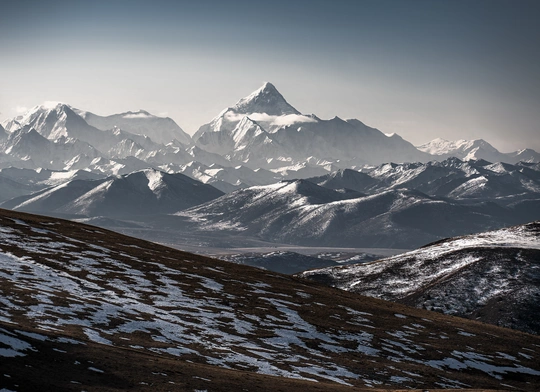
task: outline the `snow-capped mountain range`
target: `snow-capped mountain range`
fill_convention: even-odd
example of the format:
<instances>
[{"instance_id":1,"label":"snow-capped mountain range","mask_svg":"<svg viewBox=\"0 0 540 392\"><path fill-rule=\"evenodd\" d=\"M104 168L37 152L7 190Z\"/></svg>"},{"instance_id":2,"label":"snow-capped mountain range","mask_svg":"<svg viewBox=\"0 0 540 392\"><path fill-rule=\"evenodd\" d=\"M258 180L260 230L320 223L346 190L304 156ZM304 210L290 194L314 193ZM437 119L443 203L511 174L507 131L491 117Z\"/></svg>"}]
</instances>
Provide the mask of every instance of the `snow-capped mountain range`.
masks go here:
<instances>
[{"instance_id":1,"label":"snow-capped mountain range","mask_svg":"<svg viewBox=\"0 0 540 392\"><path fill-rule=\"evenodd\" d=\"M325 160L341 167L386 162L392 159L399 161L428 161L430 156L418 150L411 144L396 135L389 137L377 130L369 127L357 120L343 120L337 117L330 120L323 120L312 114L308 115L302 114L289 104L271 83L266 83L261 88L231 107L225 109L209 123L202 126L193 136L195 144L212 152L227 156L251 166L262 167L271 169L284 166L286 162L296 163L305 162L310 158Z\"/></svg>"},{"instance_id":2,"label":"snow-capped mountain range","mask_svg":"<svg viewBox=\"0 0 540 392\"><path fill-rule=\"evenodd\" d=\"M309 246L400 248L410 249L446 237L502 227L511 224L523 222L539 216L539 197L513 203L507 206L483 200L479 202L464 202L443 197L431 196L416 190L403 188L386 190L370 195L364 195L354 191L338 192L321 187L306 180L298 180L291 182L283 182L267 186L253 187L236 191L204 204L180 212L175 215L191 223L192 231L223 233L239 236L249 235L271 242L294 244Z\"/></svg>"},{"instance_id":3,"label":"snow-capped mountain range","mask_svg":"<svg viewBox=\"0 0 540 392\"><path fill-rule=\"evenodd\" d=\"M224 110L190 137L173 120L156 116L142 110L106 116L100 116L56 101L37 106L26 113L3 123L0 132L0 200L4 207L42 213L90 218L144 215L145 225L151 214L173 214L166 221L173 231L218 235L226 231L237 239L240 233L264 240L296 244L411 248L450 235L457 235L540 219L540 168L536 151L524 150L510 154L501 153L484 141L449 142L437 140L417 148L397 135L388 135L355 119L321 119L313 114L303 114L290 105L271 82ZM164 222L153 221L145 236ZM163 188L154 187L156 177L165 184Z\"/></svg>"},{"instance_id":4,"label":"snow-capped mountain range","mask_svg":"<svg viewBox=\"0 0 540 392\"><path fill-rule=\"evenodd\" d=\"M468 140L448 141L440 138L436 138L428 143L416 147L421 151L425 152L431 155L439 157L443 159L450 157L456 157L465 160L486 160L492 162L497 162L516 163L520 161L529 162L540 162L540 154L531 149L524 149L509 153L501 153L489 143L482 139L472 140Z\"/></svg>"},{"instance_id":5,"label":"snow-capped mountain range","mask_svg":"<svg viewBox=\"0 0 540 392\"><path fill-rule=\"evenodd\" d=\"M452 156L465 160L482 159L492 162L540 161L540 154L527 149L508 154L501 153L483 140L450 142L438 139L417 148L397 135L388 135L355 119L344 120L337 117L325 121L313 114L303 114L290 105L272 83L265 83L262 87L221 112L207 124L201 126L191 139L172 119L159 117L143 110L102 116L58 102L49 102L35 107L24 114L3 122L0 129L0 167L64 170L83 169L106 175L124 174L151 167L170 172L190 172L183 166L193 163L208 167L218 165L226 171L241 165L250 170L264 169L272 171L279 178L303 178L327 174L338 169L353 168L391 162L425 162L445 159ZM253 185L253 180L247 182L232 180L214 179L205 168L205 173L196 173L207 182L228 182L221 187L227 191ZM261 176L260 185L267 183L265 176ZM118 171L118 166L123 166L124 170ZM252 172L251 178L259 177Z\"/></svg>"}]
</instances>

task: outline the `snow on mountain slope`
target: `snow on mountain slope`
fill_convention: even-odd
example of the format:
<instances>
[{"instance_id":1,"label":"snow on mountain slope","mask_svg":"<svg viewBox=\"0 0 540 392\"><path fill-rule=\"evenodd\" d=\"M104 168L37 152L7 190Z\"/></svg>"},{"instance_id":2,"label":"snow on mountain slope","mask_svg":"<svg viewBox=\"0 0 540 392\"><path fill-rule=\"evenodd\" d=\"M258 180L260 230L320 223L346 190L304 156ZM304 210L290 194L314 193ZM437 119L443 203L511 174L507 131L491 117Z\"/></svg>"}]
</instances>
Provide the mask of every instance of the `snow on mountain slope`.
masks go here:
<instances>
[{"instance_id":1,"label":"snow on mountain slope","mask_svg":"<svg viewBox=\"0 0 540 392\"><path fill-rule=\"evenodd\" d=\"M81 170L59 171L55 171L44 169L39 169L35 170L31 169L21 169L12 167L0 169L0 177L9 179L27 187L30 191L19 195L29 194L36 191L55 186L77 179L86 180L94 180L104 177L88 171Z\"/></svg>"},{"instance_id":2,"label":"snow on mountain slope","mask_svg":"<svg viewBox=\"0 0 540 392\"><path fill-rule=\"evenodd\" d=\"M74 170L79 170L88 171L101 177L123 175L149 168L156 168L156 166L132 156L128 156L123 159L108 159L103 157L99 157L91 159L88 157L79 155L66 162L65 170L69 171Z\"/></svg>"},{"instance_id":3,"label":"snow on mountain slope","mask_svg":"<svg viewBox=\"0 0 540 392\"><path fill-rule=\"evenodd\" d=\"M234 112L243 114L260 113L264 113L271 116L294 115L299 115L300 113L286 101L284 97L279 92L272 83L266 82L257 90L246 97L241 99L231 108Z\"/></svg>"},{"instance_id":4,"label":"snow on mountain slope","mask_svg":"<svg viewBox=\"0 0 540 392\"><path fill-rule=\"evenodd\" d=\"M540 221L528 224L467 236L447 239L404 254L369 263L308 271L300 274L304 277L327 283L341 289L437 311L448 314L475 319L536 334L540 333L540 301Z\"/></svg>"},{"instance_id":5,"label":"snow on mountain slope","mask_svg":"<svg viewBox=\"0 0 540 392\"><path fill-rule=\"evenodd\" d=\"M264 185L268 185L280 180L279 176L272 172L262 169L253 170L247 167L241 165L234 167L226 166L222 166L218 164L205 165L200 162L193 161L183 165L162 165L158 168L169 173L182 173L205 184L209 184L226 193L251 186Z\"/></svg>"},{"instance_id":6,"label":"snow on mountain slope","mask_svg":"<svg viewBox=\"0 0 540 392\"><path fill-rule=\"evenodd\" d=\"M21 128L34 129L45 138L51 140L56 140L62 137L81 140L88 143L103 152L105 146L113 144L116 139L112 134L98 130L86 123L83 118L73 111L73 109L67 105L62 103L53 103L36 106L18 119Z\"/></svg>"},{"instance_id":7,"label":"snow on mountain slope","mask_svg":"<svg viewBox=\"0 0 540 392\"><path fill-rule=\"evenodd\" d=\"M449 158L441 162L415 163L407 163L401 164L389 163L374 167L363 168L361 173L351 170L340 171L308 180L332 189L348 188L372 194L386 190L403 188L414 189L432 196L439 196L451 198L457 200L469 200L495 201L506 204L517 198L536 197L540 196L540 172L534 165L528 166L499 163L492 164L485 161L462 161L457 158Z\"/></svg>"},{"instance_id":8,"label":"snow on mountain slope","mask_svg":"<svg viewBox=\"0 0 540 392\"><path fill-rule=\"evenodd\" d=\"M233 161L227 159L218 154L212 153L200 148L197 146L190 146L186 151L191 158L188 162L196 161L209 166L213 164L217 164L223 166L231 166L231 165L235 166Z\"/></svg>"},{"instance_id":9,"label":"snow on mountain slope","mask_svg":"<svg viewBox=\"0 0 540 392\"><path fill-rule=\"evenodd\" d=\"M9 157L24 160L31 161L34 168L42 167L55 170L61 170L65 168L67 162L75 156L84 156L89 159L93 159L101 155L101 152L97 150L89 144L77 139L69 139L62 137L55 141L49 140L38 133L35 129L25 127L11 133L1 146Z\"/></svg>"},{"instance_id":10,"label":"snow on mountain slope","mask_svg":"<svg viewBox=\"0 0 540 392\"><path fill-rule=\"evenodd\" d=\"M425 152L434 156L438 156L443 159L453 156L463 160L476 160L483 159L492 162L499 162L516 163L520 161L540 161L540 154L530 149L526 149L510 153L502 153L495 148L490 144L484 140L480 139L474 140L464 140L450 141L438 138L417 147L420 151Z\"/></svg>"},{"instance_id":11,"label":"snow on mountain slope","mask_svg":"<svg viewBox=\"0 0 540 392\"><path fill-rule=\"evenodd\" d=\"M540 153L537 152L531 149L524 149L508 154L511 158L513 158L514 162L533 162L537 163L540 162Z\"/></svg>"},{"instance_id":12,"label":"snow on mountain slope","mask_svg":"<svg viewBox=\"0 0 540 392\"><path fill-rule=\"evenodd\" d=\"M402 189L387 191L364 197L356 191L339 192L323 188L305 180L299 180L264 186L253 187L236 191L205 204L180 212L178 216L188 219L195 229L208 232L229 232L233 234L255 236L268 241L294 244L353 247L380 247L409 249L447 236L500 227L515 219L511 210L491 204L463 205L448 200L430 197L418 191Z\"/></svg>"},{"instance_id":13,"label":"snow on mountain slope","mask_svg":"<svg viewBox=\"0 0 540 392\"><path fill-rule=\"evenodd\" d=\"M193 140L197 141L204 132L220 132L226 130L231 130L246 116L252 116L252 120L268 123L272 123L277 118L283 118L286 116L300 116L300 113L286 101L272 83L264 83L261 87L246 97L242 98L233 106L225 109L208 124L203 125L193 136Z\"/></svg>"},{"instance_id":14,"label":"snow on mountain slope","mask_svg":"<svg viewBox=\"0 0 540 392\"><path fill-rule=\"evenodd\" d=\"M317 119L313 121L298 123L281 127L274 132L275 140L293 151L293 159L303 161L312 156L329 160L344 169L355 165L376 164L392 161L402 162L429 161L429 155L419 151L411 144L397 135L388 137L377 129L369 127L357 120L343 120L338 117L328 120Z\"/></svg>"},{"instance_id":15,"label":"snow on mountain slope","mask_svg":"<svg viewBox=\"0 0 540 392\"><path fill-rule=\"evenodd\" d=\"M76 110L85 119L87 123L101 130L108 130L117 127L123 130L136 135L146 135L156 142L162 144L167 144L173 140L177 140L181 143L186 146L191 143L191 137L180 128L171 118L155 116L146 111L142 110L134 112L129 112L107 116L100 116L87 111Z\"/></svg>"},{"instance_id":16,"label":"snow on mountain slope","mask_svg":"<svg viewBox=\"0 0 540 392\"><path fill-rule=\"evenodd\" d=\"M190 254L81 224L0 210L0 355L2 359L3 385L31 390L132 389L157 390L193 386L191 378L204 379L195 385L204 390L238 390L248 382L256 390L262 388L290 391L312 388L332 391L335 384L367 388L481 388L513 388L532 392L540 381L540 342L538 337L343 292L279 274ZM286 383L286 378L316 381L302 386ZM252 380L261 375L277 376L272 378ZM239 376L236 386L229 384Z\"/></svg>"},{"instance_id":17,"label":"snow on mountain slope","mask_svg":"<svg viewBox=\"0 0 540 392\"><path fill-rule=\"evenodd\" d=\"M201 126L192 139L202 148L243 162L247 165L268 168L273 168L264 162L281 157L289 158L294 163L303 163L310 157L315 157L341 163L345 167L356 164L381 163L391 159L403 161L429 160L427 154L419 151L412 145L396 135L389 137L376 129L368 127L357 120L342 120L337 117L330 120L322 120L313 115L302 115L288 103L272 84L267 83L259 89L233 106L224 110L209 123Z\"/></svg>"},{"instance_id":18,"label":"snow on mountain slope","mask_svg":"<svg viewBox=\"0 0 540 392\"><path fill-rule=\"evenodd\" d=\"M418 146L419 149L433 155L445 155L455 153L456 152L464 156L457 158L461 159L473 150L482 149L491 153L495 153L499 152L495 148L485 141L481 139L475 140L465 140L449 141L441 138L437 138L425 144Z\"/></svg>"},{"instance_id":19,"label":"snow on mountain slope","mask_svg":"<svg viewBox=\"0 0 540 392\"><path fill-rule=\"evenodd\" d=\"M114 126L104 130L99 129L88 124L78 113L86 113L62 103L57 103L49 105L40 105L35 107L22 116L17 117L18 128L12 127L11 133L28 131L34 129L45 138L57 143L64 140L84 142L100 152L100 156L109 157L116 157L115 153L119 151L119 157L123 158L126 154L122 149L122 143L135 144L148 152L164 147L151 140L148 136L135 134L126 131Z\"/></svg>"},{"instance_id":20,"label":"snow on mountain slope","mask_svg":"<svg viewBox=\"0 0 540 392\"><path fill-rule=\"evenodd\" d=\"M7 133L9 133L15 130L20 128L21 126L19 122L22 117L23 116L19 115L14 118L8 119L5 120L0 123L0 127Z\"/></svg>"},{"instance_id":21,"label":"snow on mountain slope","mask_svg":"<svg viewBox=\"0 0 540 392\"><path fill-rule=\"evenodd\" d=\"M201 183L181 174L168 174L150 169L132 173L127 175L96 180L75 180L26 196L16 198L3 203L3 208L9 208L15 210L30 211L48 214L62 214L96 216L145 215L151 214L170 213L212 200L222 195L222 192L210 186Z\"/></svg>"}]
</instances>

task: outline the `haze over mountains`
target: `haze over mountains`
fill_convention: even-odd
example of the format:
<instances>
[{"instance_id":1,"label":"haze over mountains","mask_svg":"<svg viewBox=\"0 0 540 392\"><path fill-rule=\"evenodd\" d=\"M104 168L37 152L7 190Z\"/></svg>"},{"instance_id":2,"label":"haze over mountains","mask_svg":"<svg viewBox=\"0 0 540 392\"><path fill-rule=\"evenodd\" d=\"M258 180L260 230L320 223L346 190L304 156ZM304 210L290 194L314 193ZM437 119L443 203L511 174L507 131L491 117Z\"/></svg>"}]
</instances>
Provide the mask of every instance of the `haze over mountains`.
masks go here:
<instances>
[{"instance_id":1,"label":"haze over mountains","mask_svg":"<svg viewBox=\"0 0 540 392\"><path fill-rule=\"evenodd\" d=\"M501 153L483 140L450 142L438 139L417 148L397 135L387 135L356 120L331 119L323 120L312 114L302 114L289 103L270 82L262 87L224 110L190 137L172 119L157 117L143 110L106 116L101 116L60 103L51 102L35 107L25 114L4 122L0 135L0 203L6 208L84 219L118 227L144 226L145 232L131 233L155 240L153 231L165 228L171 232L197 235L209 244L226 235L235 242L248 237L257 241L324 246L412 248L448 236L464 234L540 219L540 170L538 154L529 149L507 154Z\"/></svg>"}]
</instances>

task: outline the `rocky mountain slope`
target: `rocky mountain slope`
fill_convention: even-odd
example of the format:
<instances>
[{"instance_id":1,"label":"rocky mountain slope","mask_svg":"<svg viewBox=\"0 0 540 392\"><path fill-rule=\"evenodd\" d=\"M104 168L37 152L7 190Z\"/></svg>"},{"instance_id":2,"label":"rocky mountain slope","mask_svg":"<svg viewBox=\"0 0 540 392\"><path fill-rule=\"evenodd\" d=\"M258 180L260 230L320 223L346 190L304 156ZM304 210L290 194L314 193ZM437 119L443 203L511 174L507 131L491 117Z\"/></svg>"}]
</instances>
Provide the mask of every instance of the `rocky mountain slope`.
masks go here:
<instances>
[{"instance_id":1,"label":"rocky mountain slope","mask_svg":"<svg viewBox=\"0 0 540 392\"><path fill-rule=\"evenodd\" d=\"M132 234L153 240L152 231L164 229L196 235L205 243L207 238L248 236L271 242L313 246L414 248L442 238L504 227L540 218L540 166L532 163L507 164L482 161L461 161L455 157L441 162L389 164L363 168L361 172L347 169L304 180L278 182L277 173L262 169L253 170L245 166L225 167L215 164L209 166L194 162L184 165L166 164L168 174L152 169L112 177L83 170L57 171L8 168L0 170L0 179L4 178L5 186L0 192L4 207L59 216L102 217L95 224L114 224L106 227L116 228L119 222L107 218L144 221L148 230ZM177 214L166 219L149 219L151 214ZM122 172L125 168L118 163L106 171ZM181 172L206 184L186 178ZM224 195L209 185L229 193Z\"/></svg>"},{"instance_id":2,"label":"rocky mountain slope","mask_svg":"<svg viewBox=\"0 0 540 392\"><path fill-rule=\"evenodd\" d=\"M166 144L175 140L187 146L191 144L191 137L186 133L171 119L167 117L159 117L143 110L110 115L111 116L100 116L87 111L76 110L77 113L90 125L104 131L115 128L121 129L133 134L142 136L146 135L156 142L162 144Z\"/></svg>"},{"instance_id":3,"label":"rocky mountain slope","mask_svg":"<svg viewBox=\"0 0 540 392\"><path fill-rule=\"evenodd\" d=\"M305 162L310 158L325 159L340 165L356 165L368 163L382 163L390 160L405 161L429 160L427 155L396 135L389 137L377 130L369 127L357 120L343 120L337 117L330 120L323 120L314 115L303 115L290 105L271 83L265 83L261 88L220 113L211 122L200 127L193 137L196 144L202 148L243 162L250 167L261 167L269 169L284 165L284 161L292 163Z\"/></svg>"},{"instance_id":4,"label":"rocky mountain slope","mask_svg":"<svg viewBox=\"0 0 540 392\"><path fill-rule=\"evenodd\" d=\"M341 170L322 176L307 179L321 186L332 189L350 189L365 193L372 194L391 189L407 188L417 190L431 196L439 196L464 201L494 201L501 204L506 204L520 199L537 198L540 194L540 171L537 165L521 162L515 165L500 162L493 163L482 160L476 160L464 161L457 158L449 158L441 162L435 161L424 163L406 163L402 164L388 163L377 166L363 168L360 172L348 169Z\"/></svg>"},{"instance_id":5,"label":"rocky mountain slope","mask_svg":"<svg viewBox=\"0 0 540 392\"><path fill-rule=\"evenodd\" d=\"M146 227L136 234L155 240L156 231L168 230L186 236L199 235L195 242L207 244L216 240L224 245L246 235L255 240L323 246L412 248L444 237L497 228L540 218L540 170L533 150L522 150L513 154L502 154L483 141L438 142L419 150L398 136L385 134L356 120L324 119L297 111L270 82L221 112L212 121L202 126L191 140L173 120L156 116L142 110L102 117L58 102L46 103L3 123L0 133L0 199L5 207L91 220L114 227L139 226L143 219ZM181 174L230 194L209 205L200 205L221 195L216 191L209 197L197 197L200 186L192 187L195 197L189 198L186 191L174 191L172 183L157 191L148 187L150 180L140 172L164 172L163 178L181 178ZM301 181L292 193L272 191L282 181L303 179L320 186L311 188ZM161 214L178 212L189 207L201 207L179 215L163 218ZM503 162L488 162L482 158L498 159ZM453 154L469 160L446 157ZM532 161L508 164L519 159Z\"/></svg>"},{"instance_id":6,"label":"rocky mountain slope","mask_svg":"<svg viewBox=\"0 0 540 392\"><path fill-rule=\"evenodd\" d=\"M416 190L394 189L366 196L355 191L340 192L322 187L305 180L283 182L267 186L252 187L233 192L207 203L179 212L177 216L185 218L193 225L193 229L205 232L228 232L232 234L254 236L269 241L314 246L413 248L445 237L496 228L531 218L529 213L526 217L524 212L492 203L463 204L444 198L429 196Z\"/></svg>"},{"instance_id":7,"label":"rocky mountain slope","mask_svg":"<svg viewBox=\"0 0 540 392\"><path fill-rule=\"evenodd\" d=\"M421 151L444 159L450 157L456 157L465 160L486 160L492 162L516 163L522 161L531 161L538 162L540 158L540 154L530 149L524 149L510 153L502 153L495 148L490 144L484 140L480 139L476 140L465 140L449 141L438 138L417 147Z\"/></svg>"},{"instance_id":8,"label":"rocky mountain slope","mask_svg":"<svg viewBox=\"0 0 540 392\"><path fill-rule=\"evenodd\" d=\"M444 313L538 334L540 334L540 221L484 233L443 240L408 253L369 263L306 271L301 276L322 282L341 289Z\"/></svg>"},{"instance_id":9,"label":"rocky mountain slope","mask_svg":"<svg viewBox=\"0 0 540 392\"><path fill-rule=\"evenodd\" d=\"M97 228L60 220L0 210L0 350L2 375L0 387L10 390L107 390L122 389L157 390L175 388L182 390L238 390L242 388L276 390L343 390L348 385L364 390L374 387L387 389L434 388L518 389L532 392L540 382L540 337L341 291L279 274L185 253Z\"/></svg>"},{"instance_id":10,"label":"rocky mountain slope","mask_svg":"<svg viewBox=\"0 0 540 392\"><path fill-rule=\"evenodd\" d=\"M3 208L25 211L40 212L51 214L58 214L113 217L120 216L134 217L140 215L171 213L209 201L224 194L210 185L203 184L182 174L169 174L155 170L149 169L122 176L91 180L74 179L56 186L50 187L28 195L17 197L2 203Z\"/></svg>"},{"instance_id":11,"label":"rocky mountain slope","mask_svg":"<svg viewBox=\"0 0 540 392\"><path fill-rule=\"evenodd\" d=\"M212 183L226 192L253 185L268 185L268 170L278 179L296 179L326 175L340 169L359 169L364 166L393 162L417 162L440 161L452 156L464 159L482 159L494 162L540 161L540 154L527 149L508 154L501 153L483 140L451 142L438 140L417 148L396 134L386 134L355 119L344 120L339 118L322 119L313 114L306 115L293 108L271 83L265 83L262 87L221 112L207 124L201 126L192 139L172 119L159 117L143 110L101 116L57 102L46 102L17 117L3 122L0 131L0 167L10 167L64 171L85 169L97 174L112 175L126 174L139 170L153 168L173 173L181 172L190 175L189 165L203 169L193 173L193 178ZM251 171L248 182L235 178L234 168L240 166ZM213 175L212 164L234 174L218 178Z\"/></svg>"}]
</instances>

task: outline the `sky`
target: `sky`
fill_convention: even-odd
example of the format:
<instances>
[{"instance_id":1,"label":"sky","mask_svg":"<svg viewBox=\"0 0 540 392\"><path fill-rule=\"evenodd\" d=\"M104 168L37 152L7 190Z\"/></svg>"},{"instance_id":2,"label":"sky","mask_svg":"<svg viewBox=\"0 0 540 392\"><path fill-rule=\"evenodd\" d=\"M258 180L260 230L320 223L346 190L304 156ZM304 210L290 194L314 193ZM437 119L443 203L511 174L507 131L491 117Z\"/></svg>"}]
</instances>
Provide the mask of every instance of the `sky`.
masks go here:
<instances>
[{"instance_id":1,"label":"sky","mask_svg":"<svg viewBox=\"0 0 540 392\"><path fill-rule=\"evenodd\" d=\"M540 1L516 0L372 0L174 1L110 1L19 0L0 2L0 120L13 117L44 101L58 101L101 115L144 109L156 115L172 117L190 135L221 111L258 88L265 82L272 82L292 106L305 114L313 113L322 118L355 118L386 133L395 132L416 145L441 137L450 140L483 138L505 153L524 148L540 149Z\"/></svg>"}]
</instances>

